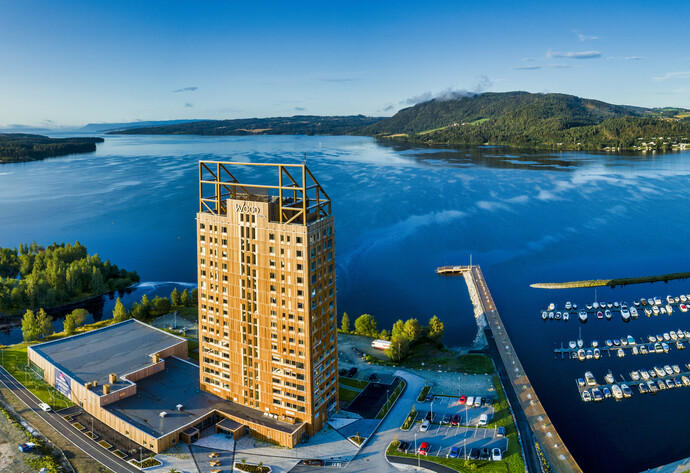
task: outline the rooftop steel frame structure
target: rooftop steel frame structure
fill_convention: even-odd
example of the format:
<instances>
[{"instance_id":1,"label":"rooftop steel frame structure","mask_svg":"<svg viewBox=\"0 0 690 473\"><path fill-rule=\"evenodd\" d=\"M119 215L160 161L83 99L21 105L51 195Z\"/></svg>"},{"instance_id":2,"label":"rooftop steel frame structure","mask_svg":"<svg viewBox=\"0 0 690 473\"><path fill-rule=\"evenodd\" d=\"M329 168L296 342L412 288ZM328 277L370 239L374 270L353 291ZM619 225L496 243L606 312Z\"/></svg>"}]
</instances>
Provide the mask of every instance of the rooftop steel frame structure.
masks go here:
<instances>
[{"instance_id":1,"label":"rooftop steel frame structure","mask_svg":"<svg viewBox=\"0 0 690 473\"><path fill-rule=\"evenodd\" d=\"M217 215L227 215L226 200L231 199L242 199L252 201L266 201L275 196L279 209L279 223L299 223L305 225L312 219L308 218L316 213L316 220L331 214L331 200L306 165L294 164L252 163L240 163L217 161L199 161L199 212ZM277 185L241 183L228 169L239 166L268 167L277 170Z\"/></svg>"}]
</instances>

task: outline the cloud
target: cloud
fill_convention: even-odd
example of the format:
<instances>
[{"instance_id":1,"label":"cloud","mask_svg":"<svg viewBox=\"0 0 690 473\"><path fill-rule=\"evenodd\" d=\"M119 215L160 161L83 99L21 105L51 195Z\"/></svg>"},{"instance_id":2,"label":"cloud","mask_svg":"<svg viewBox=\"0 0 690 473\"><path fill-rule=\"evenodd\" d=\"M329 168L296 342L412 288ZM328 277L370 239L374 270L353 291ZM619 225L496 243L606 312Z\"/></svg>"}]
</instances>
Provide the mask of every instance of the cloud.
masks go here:
<instances>
[{"instance_id":1,"label":"cloud","mask_svg":"<svg viewBox=\"0 0 690 473\"><path fill-rule=\"evenodd\" d=\"M577 34L579 41L584 42L582 41L597 40L599 39L599 37L592 35L587 35L580 33Z\"/></svg>"},{"instance_id":2,"label":"cloud","mask_svg":"<svg viewBox=\"0 0 690 473\"><path fill-rule=\"evenodd\" d=\"M542 68L542 66L536 65L530 65L526 66L512 66L511 69L516 70L537 70Z\"/></svg>"},{"instance_id":3,"label":"cloud","mask_svg":"<svg viewBox=\"0 0 690 473\"><path fill-rule=\"evenodd\" d=\"M521 59L521 61L526 62L532 62L536 61L536 58L526 57L525 57Z\"/></svg>"},{"instance_id":4,"label":"cloud","mask_svg":"<svg viewBox=\"0 0 690 473\"><path fill-rule=\"evenodd\" d=\"M188 92L192 92L197 90L199 88L195 86L191 86L193 87L186 87L178 89L172 91L173 93Z\"/></svg>"},{"instance_id":5,"label":"cloud","mask_svg":"<svg viewBox=\"0 0 690 473\"><path fill-rule=\"evenodd\" d=\"M302 111L307 110L303 107L299 106L295 106L294 109L296 111Z\"/></svg>"},{"instance_id":6,"label":"cloud","mask_svg":"<svg viewBox=\"0 0 690 473\"><path fill-rule=\"evenodd\" d=\"M545 56L550 59L555 58L587 59L598 58L602 56L602 52L593 50L589 51L582 51L564 52L548 50Z\"/></svg>"},{"instance_id":7,"label":"cloud","mask_svg":"<svg viewBox=\"0 0 690 473\"><path fill-rule=\"evenodd\" d=\"M395 108L393 104L387 104L382 110L382 111L387 112L393 110Z\"/></svg>"},{"instance_id":8,"label":"cloud","mask_svg":"<svg viewBox=\"0 0 690 473\"><path fill-rule=\"evenodd\" d=\"M626 59L624 60L630 60L635 61L647 59L645 57L639 56L629 56L624 58Z\"/></svg>"},{"instance_id":9,"label":"cloud","mask_svg":"<svg viewBox=\"0 0 690 473\"><path fill-rule=\"evenodd\" d=\"M194 104L189 102L186 102L185 105L186 108L190 108L194 106Z\"/></svg>"},{"instance_id":10,"label":"cloud","mask_svg":"<svg viewBox=\"0 0 690 473\"><path fill-rule=\"evenodd\" d=\"M315 80L325 82L344 83L353 82L361 80L360 78L344 77L333 77L329 78L318 78Z\"/></svg>"},{"instance_id":11,"label":"cloud","mask_svg":"<svg viewBox=\"0 0 690 473\"><path fill-rule=\"evenodd\" d=\"M655 77L651 80L658 82L663 81L670 79L686 79L690 78L690 71L680 71L678 72L669 72L661 76Z\"/></svg>"},{"instance_id":12,"label":"cloud","mask_svg":"<svg viewBox=\"0 0 690 473\"><path fill-rule=\"evenodd\" d=\"M477 95L482 93L492 85L494 82L485 75L480 75L477 79L476 83L470 90L464 89L455 89L451 87L448 88L435 95L430 92L426 92L422 94L408 98L399 102L400 105L414 105L418 103L429 101L433 99L441 101L454 100L465 97Z\"/></svg>"},{"instance_id":13,"label":"cloud","mask_svg":"<svg viewBox=\"0 0 690 473\"><path fill-rule=\"evenodd\" d=\"M571 68L571 66L564 64L549 64L548 66L552 68L563 69L567 68Z\"/></svg>"}]
</instances>

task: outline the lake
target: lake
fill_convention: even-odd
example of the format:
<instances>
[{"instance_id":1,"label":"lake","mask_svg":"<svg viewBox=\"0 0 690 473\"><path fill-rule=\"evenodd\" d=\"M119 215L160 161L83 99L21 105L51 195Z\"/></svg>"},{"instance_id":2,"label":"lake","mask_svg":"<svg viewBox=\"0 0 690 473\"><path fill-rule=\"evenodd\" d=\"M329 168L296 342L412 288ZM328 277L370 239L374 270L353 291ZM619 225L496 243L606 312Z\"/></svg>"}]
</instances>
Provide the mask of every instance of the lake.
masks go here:
<instances>
[{"instance_id":1,"label":"lake","mask_svg":"<svg viewBox=\"0 0 690 473\"><path fill-rule=\"evenodd\" d=\"M516 349L545 407L567 445L585 471L639 471L690 455L690 445L683 440L690 413L686 408L690 389L665 390L654 396L635 393L630 400L584 404L580 399L574 380L590 369L600 381L609 368L617 375L658 365L690 362L683 352L582 362L554 359L553 347L577 338L580 326L585 342L632 335L636 338L680 328L690 331L689 314L623 320L591 320L582 325L572 316L569 322L541 321L540 312L550 302L574 301L581 305L594 300L594 289L553 291L529 288L530 283L613 277L626 277L687 271L690 263L690 162L690 153L634 155L517 152L499 148L460 150L411 148L360 137L255 136L248 137L108 136L95 153L0 167L0 245L11 247L34 239L41 244L79 240L92 252L139 273L146 286L129 296L130 303L143 292L167 294L175 283L195 283L195 214L198 209L197 162L202 159L254 162L302 163L306 151L308 166L333 200L336 234L338 313L348 312L352 319L365 312L375 315L381 328L389 328L397 318L417 317L423 324L435 313L445 322L447 344L470 345L477 332L464 280L435 275L437 265L479 263ZM690 294L687 280L598 290L598 300L631 302L641 297ZM104 318L109 315L112 301L105 301Z\"/></svg>"}]
</instances>

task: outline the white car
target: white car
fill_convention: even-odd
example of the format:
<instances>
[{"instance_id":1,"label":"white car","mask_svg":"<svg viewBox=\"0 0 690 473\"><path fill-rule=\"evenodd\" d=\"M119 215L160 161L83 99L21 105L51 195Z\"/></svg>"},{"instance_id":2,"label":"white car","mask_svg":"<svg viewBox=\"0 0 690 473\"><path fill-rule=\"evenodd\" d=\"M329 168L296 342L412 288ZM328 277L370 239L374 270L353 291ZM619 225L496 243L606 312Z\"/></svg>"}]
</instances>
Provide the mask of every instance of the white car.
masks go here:
<instances>
[{"instance_id":1,"label":"white car","mask_svg":"<svg viewBox=\"0 0 690 473\"><path fill-rule=\"evenodd\" d=\"M491 460L494 461L501 461L502 459L502 453L500 449L498 448L493 448L491 454Z\"/></svg>"},{"instance_id":2,"label":"white car","mask_svg":"<svg viewBox=\"0 0 690 473\"><path fill-rule=\"evenodd\" d=\"M467 399L466 404L469 407L473 407L474 403L474 398L473 396L469 396Z\"/></svg>"},{"instance_id":3,"label":"white car","mask_svg":"<svg viewBox=\"0 0 690 473\"><path fill-rule=\"evenodd\" d=\"M423 432L429 431L428 430L430 425L430 421L428 420L424 420L421 425L420 427L420 431Z\"/></svg>"},{"instance_id":4,"label":"white car","mask_svg":"<svg viewBox=\"0 0 690 473\"><path fill-rule=\"evenodd\" d=\"M481 414L479 419L478 424L480 426L487 426L488 424L488 415L486 414Z\"/></svg>"},{"instance_id":5,"label":"white car","mask_svg":"<svg viewBox=\"0 0 690 473\"><path fill-rule=\"evenodd\" d=\"M42 403L38 405L42 410L46 412L50 412L52 410L50 406L46 403Z\"/></svg>"}]
</instances>

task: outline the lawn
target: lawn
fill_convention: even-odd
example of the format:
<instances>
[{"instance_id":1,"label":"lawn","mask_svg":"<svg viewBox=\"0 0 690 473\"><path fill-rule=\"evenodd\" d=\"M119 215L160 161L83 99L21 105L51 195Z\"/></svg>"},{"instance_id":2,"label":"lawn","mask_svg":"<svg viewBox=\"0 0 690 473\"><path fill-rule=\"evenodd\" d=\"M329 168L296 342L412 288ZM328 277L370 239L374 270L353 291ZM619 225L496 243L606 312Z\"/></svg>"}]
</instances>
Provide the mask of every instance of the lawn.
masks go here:
<instances>
[{"instance_id":1,"label":"lawn","mask_svg":"<svg viewBox=\"0 0 690 473\"><path fill-rule=\"evenodd\" d=\"M339 379L339 383L346 386L360 390L362 390L370 383L366 381L349 378L344 377L340 376Z\"/></svg>"},{"instance_id":2,"label":"lawn","mask_svg":"<svg viewBox=\"0 0 690 473\"><path fill-rule=\"evenodd\" d=\"M359 393L359 391L355 391L341 386L340 388L339 386L339 400L343 402L349 403L351 402L356 398Z\"/></svg>"},{"instance_id":3,"label":"lawn","mask_svg":"<svg viewBox=\"0 0 690 473\"><path fill-rule=\"evenodd\" d=\"M482 354L473 354L459 355L451 350L445 348L434 343L421 343L414 346L406 358L399 363L400 366L412 369L435 369L454 372L461 372L471 374L490 374L494 372L494 367L490 357ZM394 366L399 366L391 362L384 362L383 364Z\"/></svg>"},{"instance_id":4,"label":"lawn","mask_svg":"<svg viewBox=\"0 0 690 473\"><path fill-rule=\"evenodd\" d=\"M454 469L462 473L469 473L474 471L478 471L486 473L512 473L516 470L509 469L507 464L504 462L478 461L471 461L463 459L451 459L443 457L428 456L419 458L443 465ZM410 453L402 453L395 451L399 441L394 441L388 448L387 455L401 457L416 458L417 455Z\"/></svg>"},{"instance_id":5,"label":"lawn","mask_svg":"<svg viewBox=\"0 0 690 473\"><path fill-rule=\"evenodd\" d=\"M425 385L420 392L417 399L418 402L424 402L428 393L430 392L431 386L429 385Z\"/></svg>"},{"instance_id":6,"label":"lawn","mask_svg":"<svg viewBox=\"0 0 690 473\"><path fill-rule=\"evenodd\" d=\"M508 439L508 449L504 454L504 461L509 467L510 472L525 472L525 465L518 439L517 430L504 392L500 382L498 376L494 374L493 381L497 393L498 401L494 403L494 415L489 426L492 428L502 426L506 428L506 436Z\"/></svg>"},{"instance_id":7,"label":"lawn","mask_svg":"<svg viewBox=\"0 0 690 473\"><path fill-rule=\"evenodd\" d=\"M482 354L466 354L458 356L459 369L457 370L470 374L490 374L494 372L494 366L490 357Z\"/></svg>"},{"instance_id":8,"label":"lawn","mask_svg":"<svg viewBox=\"0 0 690 473\"><path fill-rule=\"evenodd\" d=\"M72 402L48 384L40 377L32 371L29 370L27 364L27 343L20 343L22 344L13 345L2 349L2 354L0 358L3 367L13 376L43 402L47 403L56 410L72 406Z\"/></svg>"},{"instance_id":9,"label":"lawn","mask_svg":"<svg viewBox=\"0 0 690 473\"><path fill-rule=\"evenodd\" d=\"M194 322L198 322L198 308L196 305L191 307L175 307L173 310L177 311L177 315L182 317L190 321Z\"/></svg>"}]
</instances>

